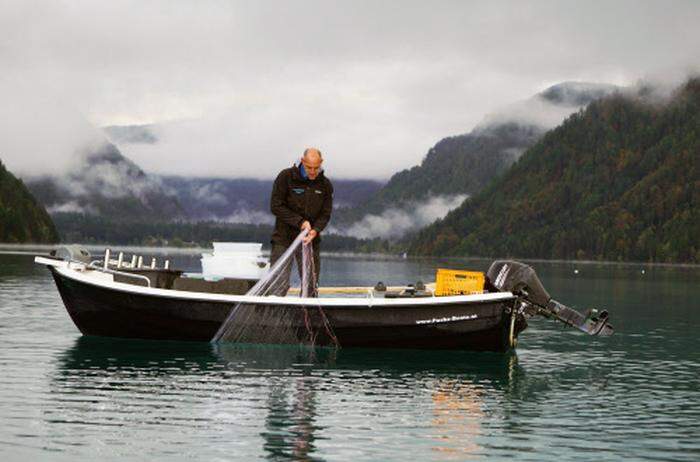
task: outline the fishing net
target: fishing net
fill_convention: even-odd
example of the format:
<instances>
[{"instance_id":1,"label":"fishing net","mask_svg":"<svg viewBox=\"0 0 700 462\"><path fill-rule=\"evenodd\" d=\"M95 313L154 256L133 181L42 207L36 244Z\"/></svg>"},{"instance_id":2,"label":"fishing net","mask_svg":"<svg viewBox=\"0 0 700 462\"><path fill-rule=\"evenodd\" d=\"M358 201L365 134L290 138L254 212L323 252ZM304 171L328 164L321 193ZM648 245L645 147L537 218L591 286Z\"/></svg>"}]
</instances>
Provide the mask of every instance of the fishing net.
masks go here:
<instances>
[{"instance_id":1,"label":"fishing net","mask_svg":"<svg viewBox=\"0 0 700 462\"><path fill-rule=\"evenodd\" d=\"M266 299L248 300L235 305L213 338L212 342L254 343L261 344L299 344L311 346L340 346L323 309L316 301L317 289L317 280L313 257L312 243L304 244L303 239L308 232L304 229L263 277L246 293L246 297L266 297ZM288 288L292 264L295 259L301 262L301 300L309 303L293 304L279 304L280 296L284 296Z\"/></svg>"}]
</instances>

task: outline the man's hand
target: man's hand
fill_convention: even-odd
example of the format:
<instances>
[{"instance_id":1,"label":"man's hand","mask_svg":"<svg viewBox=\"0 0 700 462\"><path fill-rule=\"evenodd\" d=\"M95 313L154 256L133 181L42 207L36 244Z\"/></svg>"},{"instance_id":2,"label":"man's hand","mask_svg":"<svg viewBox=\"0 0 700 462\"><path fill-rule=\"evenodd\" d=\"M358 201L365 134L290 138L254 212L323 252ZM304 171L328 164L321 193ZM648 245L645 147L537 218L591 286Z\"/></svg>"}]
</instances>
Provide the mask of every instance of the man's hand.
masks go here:
<instances>
[{"instance_id":1,"label":"man's hand","mask_svg":"<svg viewBox=\"0 0 700 462\"><path fill-rule=\"evenodd\" d=\"M309 244L318 234L315 229L311 229L308 233L307 236L303 238L303 244Z\"/></svg>"},{"instance_id":2,"label":"man's hand","mask_svg":"<svg viewBox=\"0 0 700 462\"><path fill-rule=\"evenodd\" d=\"M313 230L309 221L302 221L304 222L300 225L302 230L306 230L308 231L307 235L303 238L303 244L307 244L309 243L316 237L318 233L314 230Z\"/></svg>"}]
</instances>

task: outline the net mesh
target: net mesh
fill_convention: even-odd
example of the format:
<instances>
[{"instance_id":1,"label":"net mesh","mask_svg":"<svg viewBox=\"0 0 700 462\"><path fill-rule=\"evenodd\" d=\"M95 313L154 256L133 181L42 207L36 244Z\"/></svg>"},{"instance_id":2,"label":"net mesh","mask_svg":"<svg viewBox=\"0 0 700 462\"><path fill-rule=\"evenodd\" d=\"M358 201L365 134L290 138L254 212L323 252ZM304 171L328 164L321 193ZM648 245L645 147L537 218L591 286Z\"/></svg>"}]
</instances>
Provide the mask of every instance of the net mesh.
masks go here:
<instances>
[{"instance_id":1,"label":"net mesh","mask_svg":"<svg viewBox=\"0 0 700 462\"><path fill-rule=\"evenodd\" d=\"M213 338L211 342L224 342L266 344L297 344L311 346L340 346L324 310L316 301L317 289L317 277L314 265L312 243L304 244L303 240L307 233L304 229L264 276L247 292L246 296L266 297L260 300L241 302L234 306ZM300 263L301 299L309 302L302 304L281 304L278 297L286 296L292 265L296 258Z\"/></svg>"}]
</instances>

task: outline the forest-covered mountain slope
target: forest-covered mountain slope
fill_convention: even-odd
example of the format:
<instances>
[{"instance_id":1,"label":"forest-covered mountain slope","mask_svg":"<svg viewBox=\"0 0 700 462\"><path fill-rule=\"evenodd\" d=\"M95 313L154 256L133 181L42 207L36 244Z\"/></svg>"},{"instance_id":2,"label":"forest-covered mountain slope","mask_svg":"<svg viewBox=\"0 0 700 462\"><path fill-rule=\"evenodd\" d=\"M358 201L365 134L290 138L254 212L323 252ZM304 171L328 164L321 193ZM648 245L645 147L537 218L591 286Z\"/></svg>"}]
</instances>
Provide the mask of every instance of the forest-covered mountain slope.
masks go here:
<instances>
[{"instance_id":1,"label":"forest-covered mountain slope","mask_svg":"<svg viewBox=\"0 0 700 462\"><path fill-rule=\"evenodd\" d=\"M0 242L7 243L53 243L58 241L59 237L55 226L45 209L34 197L22 182L6 169L0 161Z\"/></svg>"},{"instance_id":2,"label":"forest-covered mountain slope","mask_svg":"<svg viewBox=\"0 0 700 462\"><path fill-rule=\"evenodd\" d=\"M526 149L535 144L547 130L557 125L567 116L595 100L610 94L619 88L612 85L581 82L564 82L550 87L528 99L513 104L485 117L484 121L468 133L444 138L428 151L421 164L401 171L393 175L387 184L361 205L337 214L336 224L352 223L368 214L380 214L388 209L410 208L419 202L438 196L472 195L478 193L494 178L508 169Z\"/></svg>"},{"instance_id":3,"label":"forest-covered mountain slope","mask_svg":"<svg viewBox=\"0 0 700 462\"><path fill-rule=\"evenodd\" d=\"M409 251L415 254L498 256L652 261L657 262L700 262L700 78L689 79L669 100L661 102L651 97L614 95L595 102L569 118L559 127L549 132L501 177L435 224L424 229L410 242Z\"/></svg>"}]
</instances>

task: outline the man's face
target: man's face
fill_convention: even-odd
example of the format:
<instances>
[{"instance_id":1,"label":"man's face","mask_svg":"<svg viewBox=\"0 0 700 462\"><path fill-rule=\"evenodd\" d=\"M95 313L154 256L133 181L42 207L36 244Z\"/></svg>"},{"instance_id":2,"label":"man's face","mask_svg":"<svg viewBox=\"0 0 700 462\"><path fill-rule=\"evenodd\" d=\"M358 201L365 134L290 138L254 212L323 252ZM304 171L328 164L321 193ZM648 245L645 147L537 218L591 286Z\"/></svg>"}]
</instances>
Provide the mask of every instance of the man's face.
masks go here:
<instances>
[{"instance_id":1,"label":"man's face","mask_svg":"<svg viewBox=\"0 0 700 462\"><path fill-rule=\"evenodd\" d=\"M320 157L313 155L308 155L302 157L301 161L308 176L312 180L316 179L319 174L321 170L321 166L323 161Z\"/></svg>"}]
</instances>

